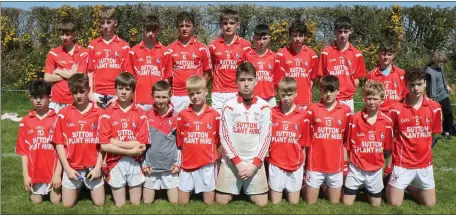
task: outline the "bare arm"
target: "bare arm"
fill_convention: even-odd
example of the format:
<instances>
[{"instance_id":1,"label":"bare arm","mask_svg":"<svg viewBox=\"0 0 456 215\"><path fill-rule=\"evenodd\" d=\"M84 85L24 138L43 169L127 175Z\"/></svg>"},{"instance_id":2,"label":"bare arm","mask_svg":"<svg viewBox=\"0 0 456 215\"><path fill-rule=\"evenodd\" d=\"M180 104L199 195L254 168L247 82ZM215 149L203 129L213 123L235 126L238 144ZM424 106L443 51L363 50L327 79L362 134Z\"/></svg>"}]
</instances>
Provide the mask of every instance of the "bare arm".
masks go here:
<instances>
[{"instance_id":1,"label":"bare arm","mask_svg":"<svg viewBox=\"0 0 456 215\"><path fill-rule=\"evenodd\" d=\"M131 149L136 147L142 144L138 141L120 141L113 138L111 138L110 141L111 144L123 149Z\"/></svg>"},{"instance_id":2,"label":"bare arm","mask_svg":"<svg viewBox=\"0 0 456 215\"><path fill-rule=\"evenodd\" d=\"M360 82L359 79L354 79L355 87L358 88Z\"/></svg>"},{"instance_id":3,"label":"bare arm","mask_svg":"<svg viewBox=\"0 0 456 215\"><path fill-rule=\"evenodd\" d=\"M141 144L141 145L131 149L124 149L111 144L103 144L102 143L101 148L104 152L107 152L119 155L128 156L137 156L141 155L146 149L146 146Z\"/></svg>"},{"instance_id":4,"label":"bare arm","mask_svg":"<svg viewBox=\"0 0 456 215\"><path fill-rule=\"evenodd\" d=\"M27 191L30 191L31 189L31 179L28 173L28 157L25 155L23 155L21 156L22 172L24 182L24 186Z\"/></svg>"}]
</instances>

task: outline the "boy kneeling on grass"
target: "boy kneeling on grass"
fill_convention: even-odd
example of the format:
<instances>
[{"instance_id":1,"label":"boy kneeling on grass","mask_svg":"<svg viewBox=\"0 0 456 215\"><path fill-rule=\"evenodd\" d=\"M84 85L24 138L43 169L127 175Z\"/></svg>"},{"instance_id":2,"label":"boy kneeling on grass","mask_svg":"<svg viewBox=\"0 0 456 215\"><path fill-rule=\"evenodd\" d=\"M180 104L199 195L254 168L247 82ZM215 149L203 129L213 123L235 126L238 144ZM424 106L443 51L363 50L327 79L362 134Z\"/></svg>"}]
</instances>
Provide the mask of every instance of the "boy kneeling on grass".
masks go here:
<instances>
[{"instance_id":1,"label":"boy kneeling on grass","mask_svg":"<svg viewBox=\"0 0 456 215\"><path fill-rule=\"evenodd\" d=\"M60 189L61 185L62 168L58 159L54 146L50 143L49 139L52 134L53 125L57 117L55 110L49 108L49 103L51 91L51 84L42 80L34 80L29 87L29 96L34 108L20 122L16 147L16 154L21 155L22 165L22 172L25 188L30 194L30 198L33 204L40 204L43 200L43 196L50 194L50 199L53 204L59 204L61 199L61 193Z\"/></svg>"}]
</instances>

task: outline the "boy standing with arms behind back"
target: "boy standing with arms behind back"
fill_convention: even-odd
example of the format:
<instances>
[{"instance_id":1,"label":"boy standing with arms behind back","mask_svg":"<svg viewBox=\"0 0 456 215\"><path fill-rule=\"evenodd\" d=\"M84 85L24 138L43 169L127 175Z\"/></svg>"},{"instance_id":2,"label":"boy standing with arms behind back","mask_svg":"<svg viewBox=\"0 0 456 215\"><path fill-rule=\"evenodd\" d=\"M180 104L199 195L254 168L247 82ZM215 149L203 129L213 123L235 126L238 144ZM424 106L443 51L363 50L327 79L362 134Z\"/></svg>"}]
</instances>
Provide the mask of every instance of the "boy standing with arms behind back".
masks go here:
<instances>
[{"instance_id":1,"label":"boy standing with arms behind back","mask_svg":"<svg viewBox=\"0 0 456 215\"><path fill-rule=\"evenodd\" d=\"M236 69L239 64L244 61L244 53L250 50L251 46L250 42L240 37L236 32L239 27L239 14L235 11L230 9L226 9L221 11L219 22L222 33L220 37L211 42L208 46L211 56L211 60L214 69L213 73L212 100L212 107L221 114L223 104L224 104L230 99L236 96L237 92L237 88L235 80L236 78Z\"/></svg>"}]
</instances>

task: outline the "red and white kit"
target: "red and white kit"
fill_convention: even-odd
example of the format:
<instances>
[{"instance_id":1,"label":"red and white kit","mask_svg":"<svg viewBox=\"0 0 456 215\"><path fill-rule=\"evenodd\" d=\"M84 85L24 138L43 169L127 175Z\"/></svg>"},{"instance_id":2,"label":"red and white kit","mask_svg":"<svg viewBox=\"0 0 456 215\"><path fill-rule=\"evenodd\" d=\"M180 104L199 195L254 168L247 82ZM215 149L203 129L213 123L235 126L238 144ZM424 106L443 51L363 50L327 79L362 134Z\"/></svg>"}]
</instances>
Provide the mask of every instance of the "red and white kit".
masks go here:
<instances>
[{"instance_id":1,"label":"red and white kit","mask_svg":"<svg viewBox=\"0 0 456 215\"><path fill-rule=\"evenodd\" d=\"M136 87L134 98L135 103L140 104L153 104L154 99L151 95L151 91L152 87L156 82L164 79L165 74L170 73L171 69L170 53L166 47L157 41L156 45L150 50L144 45L144 41L140 41L142 42L133 47L129 52L129 56L130 60L129 69L130 73L134 74L137 82Z\"/></svg>"},{"instance_id":2,"label":"red and white kit","mask_svg":"<svg viewBox=\"0 0 456 215\"><path fill-rule=\"evenodd\" d=\"M121 72L128 71L128 53L130 49L128 43L120 38L116 35L109 43L105 43L101 37L91 41L88 47L89 58L88 61L88 71L93 71L93 92L104 95L115 95L115 89L114 80Z\"/></svg>"},{"instance_id":3,"label":"red and white kit","mask_svg":"<svg viewBox=\"0 0 456 215\"><path fill-rule=\"evenodd\" d=\"M303 46L300 53L296 53L291 47L286 47L278 50L278 54L281 55L281 65L284 70L286 77L291 77L295 79L297 83L298 94L294 101L297 105L302 106L308 106L312 101L312 94L311 81L315 79L317 75L319 63L318 57L317 53L313 50L305 46Z\"/></svg>"},{"instance_id":4,"label":"red and white kit","mask_svg":"<svg viewBox=\"0 0 456 215\"><path fill-rule=\"evenodd\" d=\"M77 72L86 73L87 71L88 57L88 53L86 49L82 47L75 43L73 54L74 55L70 55L62 46L60 46L49 51L46 60L44 72L46 73L53 74L54 70L59 69L65 69L70 70L74 64L78 65L78 69ZM65 104L71 104L73 101L68 85L68 80L64 79L53 84L51 93L53 102Z\"/></svg>"},{"instance_id":5,"label":"red and white kit","mask_svg":"<svg viewBox=\"0 0 456 215\"><path fill-rule=\"evenodd\" d=\"M340 86L340 92L337 98L340 100L351 100L353 97L356 90L355 84L354 80L362 78L366 75L366 70L363 56L360 51L350 44L346 50L342 51L338 48L335 42L325 47L320 54L320 58L318 70L318 76L323 77L327 75L332 75L336 76L339 80Z\"/></svg>"},{"instance_id":6,"label":"red and white kit","mask_svg":"<svg viewBox=\"0 0 456 215\"><path fill-rule=\"evenodd\" d=\"M279 55L275 53L268 49L265 54L261 55L257 54L253 49L245 53L245 60L249 62L255 66L257 77L258 82L255 88L254 94L258 96L263 99L269 99L275 96L276 92L275 88L278 84L281 78L284 77L284 73L283 69L280 64L280 59Z\"/></svg>"},{"instance_id":7,"label":"red and white kit","mask_svg":"<svg viewBox=\"0 0 456 215\"><path fill-rule=\"evenodd\" d=\"M171 54L172 70L166 74L165 73L165 78L172 78L172 84L173 96L187 96L186 83L187 78L193 75L198 75L203 76L204 71L212 69L209 50L205 45L193 37L187 45L185 46L178 40L174 42L167 47Z\"/></svg>"},{"instance_id":8,"label":"red and white kit","mask_svg":"<svg viewBox=\"0 0 456 215\"><path fill-rule=\"evenodd\" d=\"M391 73L386 76L381 72L378 66L376 68L369 72L366 78L368 80L374 80L379 82L383 84L385 92L385 98L383 103L380 107L380 111L384 113L384 114L388 114L394 103L398 102L405 98L406 93L407 95L408 89L407 91L404 75L405 77L405 71L393 65L392 66Z\"/></svg>"},{"instance_id":9,"label":"red and white kit","mask_svg":"<svg viewBox=\"0 0 456 215\"><path fill-rule=\"evenodd\" d=\"M54 110L50 109L50 111L46 117L42 119L38 118L34 110L32 110L20 121L17 141L15 150L17 155L23 155L28 157L28 175L30 176L32 185L39 184L48 184L48 189L43 193L38 193L38 190L33 187L32 192L35 194L40 194L42 195L47 194L50 188L49 186L57 166L58 158L56 151L50 141L50 137L52 134L54 125L57 115Z\"/></svg>"}]
</instances>

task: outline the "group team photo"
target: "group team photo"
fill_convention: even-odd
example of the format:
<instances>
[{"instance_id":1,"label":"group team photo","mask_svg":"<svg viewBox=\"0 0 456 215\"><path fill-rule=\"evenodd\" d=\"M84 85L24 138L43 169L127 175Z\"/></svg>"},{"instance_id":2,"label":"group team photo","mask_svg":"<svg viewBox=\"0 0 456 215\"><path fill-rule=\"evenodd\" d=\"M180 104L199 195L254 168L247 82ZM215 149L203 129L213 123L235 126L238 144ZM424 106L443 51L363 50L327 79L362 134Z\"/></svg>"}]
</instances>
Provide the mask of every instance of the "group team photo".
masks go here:
<instances>
[{"instance_id":1,"label":"group team photo","mask_svg":"<svg viewBox=\"0 0 456 215\"><path fill-rule=\"evenodd\" d=\"M281 32L285 45L272 52L271 45L277 34L276 27L268 23L254 23L252 37L248 39L239 36L242 21L239 11L229 7L218 10L219 35L205 45L195 32L199 19L193 11L180 11L175 18L175 40L167 45L160 42L159 37L163 30L162 18L153 13L141 15L139 32L143 38L132 46L115 32L121 25L117 6L105 6L97 11L97 27L101 34L85 46L78 41L78 23L69 16L58 20L53 31L61 43L47 51L42 77L29 80L26 84L30 110L12 128L18 132L13 136L16 172L22 177L9 181L20 185L21 203L36 206L47 203L49 207L75 208L81 202L86 206L104 208L108 203L118 208L157 204L157 199L183 208L196 202L202 208L214 205L230 205L242 201L260 208L281 204L317 206L323 201L327 210L338 205L357 208L361 201L378 211L385 207L400 208L414 204L431 212L441 199L437 197L441 174L434 168L433 149L449 144L456 133L453 122L451 78L443 72L454 56L445 49L433 49L427 52L425 66L409 65L402 67L394 63L401 49L391 32L385 32L386 39L377 45L374 68L367 68L364 51L353 46L350 37L355 30L351 15L341 15L332 20L332 40L317 51L306 43L313 29L302 19L287 20L289 25ZM2 145L6 144L4 130L2 128Z\"/></svg>"}]
</instances>

